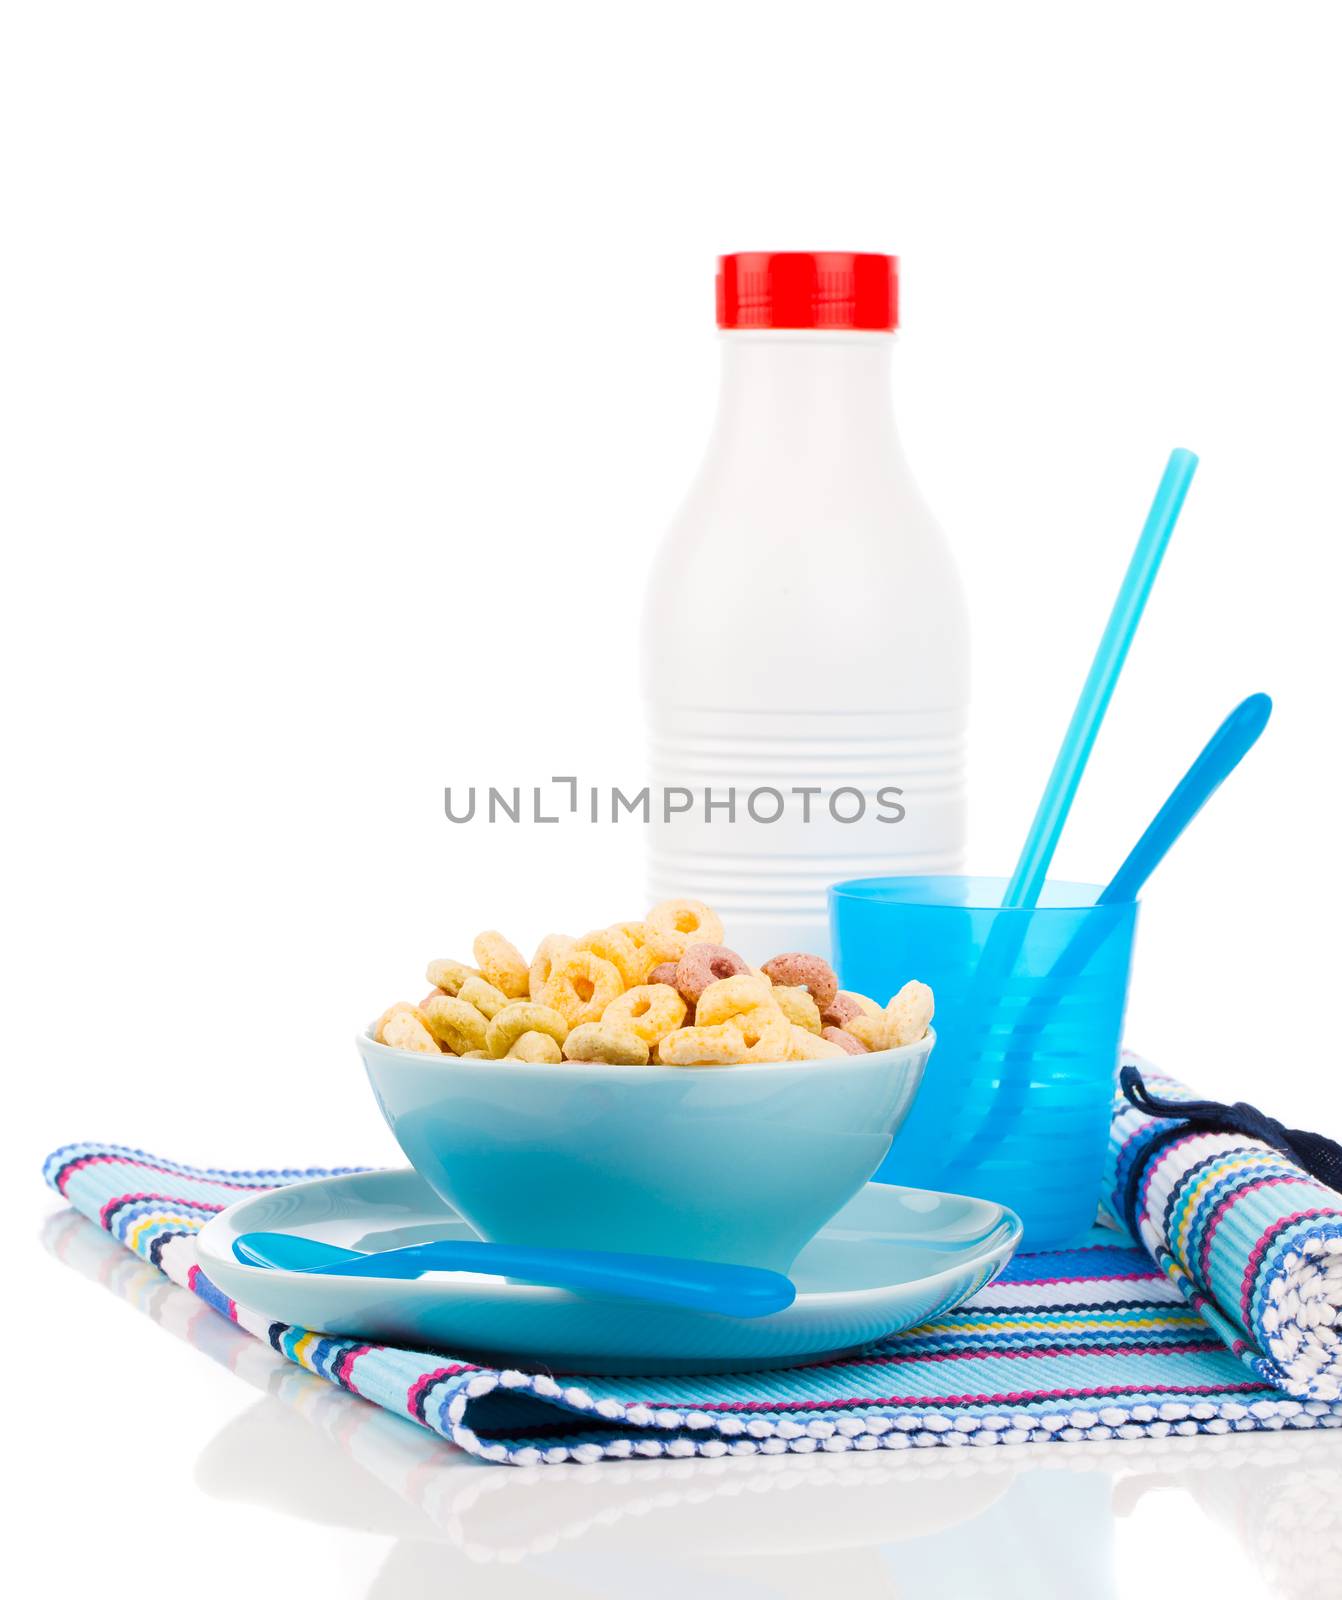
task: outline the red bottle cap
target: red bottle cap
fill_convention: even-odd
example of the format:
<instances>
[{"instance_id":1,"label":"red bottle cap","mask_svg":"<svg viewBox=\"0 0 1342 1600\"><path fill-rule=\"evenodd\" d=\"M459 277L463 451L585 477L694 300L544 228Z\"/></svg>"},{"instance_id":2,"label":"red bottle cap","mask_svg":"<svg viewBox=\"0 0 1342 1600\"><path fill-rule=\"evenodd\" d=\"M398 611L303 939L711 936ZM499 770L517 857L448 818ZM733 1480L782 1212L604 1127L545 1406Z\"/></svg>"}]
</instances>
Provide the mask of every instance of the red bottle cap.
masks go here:
<instances>
[{"instance_id":1,"label":"red bottle cap","mask_svg":"<svg viewBox=\"0 0 1342 1600\"><path fill-rule=\"evenodd\" d=\"M717 322L721 328L840 329L893 332L898 327L898 258L890 255L846 252L743 252L720 257L717 281Z\"/></svg>"}]
</instances>

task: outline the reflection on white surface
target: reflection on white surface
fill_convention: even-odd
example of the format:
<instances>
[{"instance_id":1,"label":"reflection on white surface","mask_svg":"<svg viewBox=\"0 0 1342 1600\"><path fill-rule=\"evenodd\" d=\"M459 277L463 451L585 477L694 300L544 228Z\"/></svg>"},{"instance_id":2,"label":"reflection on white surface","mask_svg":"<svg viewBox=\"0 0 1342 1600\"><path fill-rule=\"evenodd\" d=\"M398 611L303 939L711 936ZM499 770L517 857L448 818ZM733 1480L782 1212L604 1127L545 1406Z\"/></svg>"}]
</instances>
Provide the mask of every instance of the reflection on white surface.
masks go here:
<instances>
[{"instance_id":1,"label":"reflection on white surface","mask_svg":"<svg viewBox=\"0 0 1342 1600\"><path fill-rule=\"evenodd\" d=\"M392 1541L368 1595L375 1600L442 1592L488 1573L490 1594L614 1595L799 1595L817 1592L910 1595L935 1600L1107 1600L1121 1593L1115 1551L1119 1523L1171 1495L1191 1538L1239 1541L1247 1593L1322 1598L1342 1590L1342 1438L1335 1434L1271 1434L913 1453L896 1457L850 1455L615 1463L522 1469L482 1466L425 1431L300 1370L229 1323L71 1211L51 1218L43 1237L52 1254L130 1303L260 1391L260 1397L219 1431L200 1454L195 1479L205 1495Z\"/></svg>"}]
</instances>

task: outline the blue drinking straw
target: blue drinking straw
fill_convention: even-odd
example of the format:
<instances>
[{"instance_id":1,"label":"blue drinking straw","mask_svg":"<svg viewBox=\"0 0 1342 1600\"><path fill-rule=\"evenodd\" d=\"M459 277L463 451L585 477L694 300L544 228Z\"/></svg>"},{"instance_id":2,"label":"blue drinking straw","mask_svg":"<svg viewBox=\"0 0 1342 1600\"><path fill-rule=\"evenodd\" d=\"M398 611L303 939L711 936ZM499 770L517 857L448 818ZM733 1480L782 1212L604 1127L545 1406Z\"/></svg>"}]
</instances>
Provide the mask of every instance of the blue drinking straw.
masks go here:
<instances>
[{"instance_id":1,"label":"blue drinking straw","mask_svg":"<svg viewBox=\"0 0 1342 1600\"><path fill-rule=\"evenodd\" d=\"M1016 866L1002 902L1007 908L1031 908L1036 906L1069 811L1199 460L1195 454L1181 447L1171 453L1151 507Z\"/></svg>"}]
</instances>

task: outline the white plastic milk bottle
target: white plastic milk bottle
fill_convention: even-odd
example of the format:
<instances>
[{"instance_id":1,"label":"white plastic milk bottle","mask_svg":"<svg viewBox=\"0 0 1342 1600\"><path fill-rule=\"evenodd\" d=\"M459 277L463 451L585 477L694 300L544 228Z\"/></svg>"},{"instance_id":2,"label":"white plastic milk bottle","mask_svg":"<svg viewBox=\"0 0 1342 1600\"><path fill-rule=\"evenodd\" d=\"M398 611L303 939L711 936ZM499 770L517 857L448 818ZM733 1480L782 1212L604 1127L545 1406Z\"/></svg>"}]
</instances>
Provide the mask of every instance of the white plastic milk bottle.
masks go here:
<instances>
[{"instance_id":1,"label":"white plastic milk bottle","mask_svg":"<svg viewBox=\"0 0 1342 1600\"><path fill-rule=\"evenodd\" d=\"M946 540L918 493L896 437L889 372L899 307L897 258L869 253L742 253L721 258L717 289L723 360L718 420L700 476L658 552L647 596L643 628L644 683L652 746L648 889L653 900L693 895L721 913L732 946L753 963L793 949L828 953L826 887L849 876L959 872L964 844L968 631L962 584Z\"/></svg>"}]
</instances>

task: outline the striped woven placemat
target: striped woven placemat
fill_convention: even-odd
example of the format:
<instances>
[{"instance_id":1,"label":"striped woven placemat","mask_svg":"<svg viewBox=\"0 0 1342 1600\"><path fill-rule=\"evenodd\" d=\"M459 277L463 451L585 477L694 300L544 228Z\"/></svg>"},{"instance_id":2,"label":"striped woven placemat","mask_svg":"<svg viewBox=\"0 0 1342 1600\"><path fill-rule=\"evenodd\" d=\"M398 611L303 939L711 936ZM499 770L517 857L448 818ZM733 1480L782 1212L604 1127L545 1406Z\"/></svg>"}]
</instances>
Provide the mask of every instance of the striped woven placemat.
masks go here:
<instances>
[{"instance_id":1,"label":"striped woven placemat","mask_svg":"<svg viewBox=\"0 0 1342 1600\"><path fill-rule=\"evenodd\" d=\"M1130 1193L1129 1173L1155 1135L1137 1223L1141 1246L1119 1232L1099 1232L1080 1250L1019 1255L974 1301L856 1357L785 1371L692 1377L567 1378L562 1372L501 1371L438 1354L329 1337L261 1318L223 1296L199 1269L193 1237L212 1216L247 1193L329 1174L332 1169L237 1171L195 1168L122 1146L86 1143L63 1146L45 1162L46 1179L69 1203L158 1270L299 1365L348 1391L413 1420L486 1460L521 1465L623 1458L945 1447L1342 1426L1334 1320L1342 1265L1342 1198L1241 1136L1197 1133L1178 1139L1176 1124L1138 1114L1123 1101L1116 1105L1106 1197ZM1178 1086L1145 1070L1167 1095Z\"/></svg>"}]
</instances>

